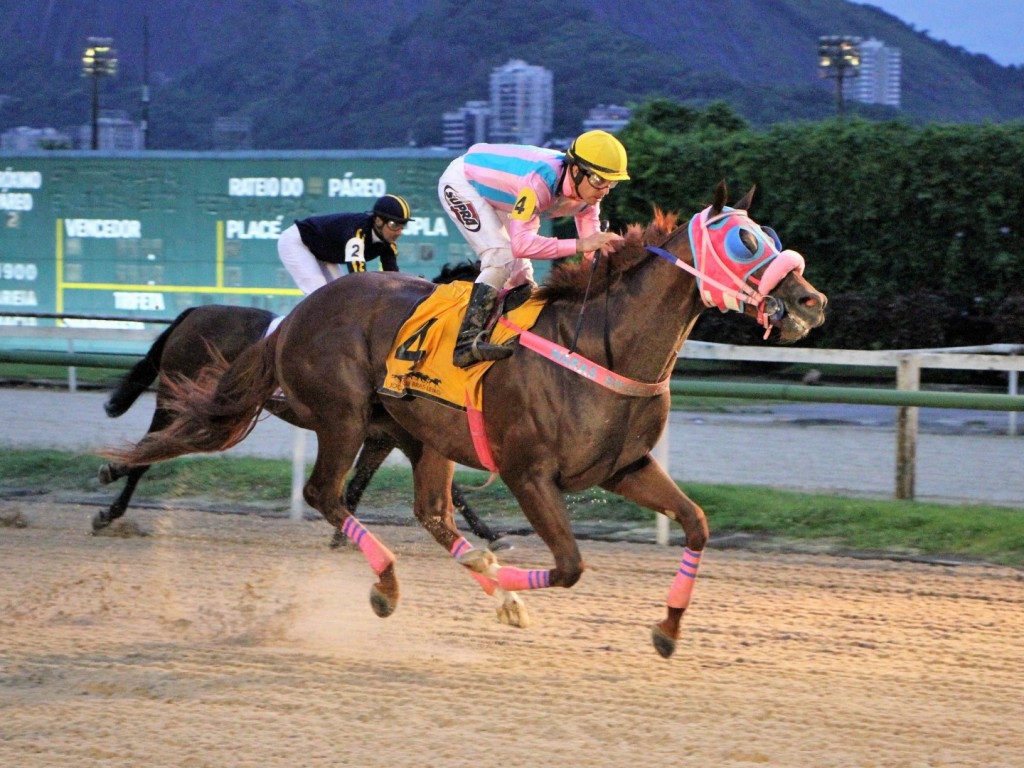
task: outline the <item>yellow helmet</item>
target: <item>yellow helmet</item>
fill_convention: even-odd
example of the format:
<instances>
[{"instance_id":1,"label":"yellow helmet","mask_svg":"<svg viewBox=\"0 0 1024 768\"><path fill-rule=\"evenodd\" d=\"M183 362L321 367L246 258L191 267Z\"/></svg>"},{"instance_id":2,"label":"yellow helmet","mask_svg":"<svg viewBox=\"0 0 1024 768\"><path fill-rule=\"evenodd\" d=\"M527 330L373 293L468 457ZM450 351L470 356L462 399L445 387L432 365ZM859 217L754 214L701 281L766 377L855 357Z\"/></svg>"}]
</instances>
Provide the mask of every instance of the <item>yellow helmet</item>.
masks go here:
<instances>
[{"instance_id":1,"label":"yellow helmet","mask_svg":"<svg viewBox=\"0 0 1024 768\"><path fill-rule=\"evenodd\" d=\"M583 133L575 139L566 154L568 160L608 181L626 181L630 178L627 172L627 156L625 148L615 136L602 130L594 130Z\"/></svg>"}]
</instances>

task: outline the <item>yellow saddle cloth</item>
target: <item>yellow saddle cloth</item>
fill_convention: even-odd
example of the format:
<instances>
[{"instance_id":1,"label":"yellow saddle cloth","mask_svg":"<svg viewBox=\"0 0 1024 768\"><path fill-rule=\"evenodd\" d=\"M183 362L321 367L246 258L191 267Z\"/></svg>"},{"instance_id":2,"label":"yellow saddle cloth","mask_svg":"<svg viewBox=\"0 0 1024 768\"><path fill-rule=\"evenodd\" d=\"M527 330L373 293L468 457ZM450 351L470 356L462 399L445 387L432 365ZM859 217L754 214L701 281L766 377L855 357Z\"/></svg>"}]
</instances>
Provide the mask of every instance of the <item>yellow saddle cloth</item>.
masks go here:
<instances>
[{"instance_id":1,"label":"yellow saddle cloth","mask_svg":"<svg viewBox=\"0 0 1024 768\"><path fill-rule=\"evenodd\" d=\"M397 333L387 361L387 373L378 393L398 397L413 395L427 398L458 410L482 410L482 378L494 361L485 361L462 369L451 364L457 336L473 284L468 282L457 282L438 286L433 293L419 303ZM521 329L531 329L544 305L539 300L529 299L522 305L505 315ZM490 338L491 343L502 344L515 337L517 333L497 323Z\"/></svg>"}]
</instances>

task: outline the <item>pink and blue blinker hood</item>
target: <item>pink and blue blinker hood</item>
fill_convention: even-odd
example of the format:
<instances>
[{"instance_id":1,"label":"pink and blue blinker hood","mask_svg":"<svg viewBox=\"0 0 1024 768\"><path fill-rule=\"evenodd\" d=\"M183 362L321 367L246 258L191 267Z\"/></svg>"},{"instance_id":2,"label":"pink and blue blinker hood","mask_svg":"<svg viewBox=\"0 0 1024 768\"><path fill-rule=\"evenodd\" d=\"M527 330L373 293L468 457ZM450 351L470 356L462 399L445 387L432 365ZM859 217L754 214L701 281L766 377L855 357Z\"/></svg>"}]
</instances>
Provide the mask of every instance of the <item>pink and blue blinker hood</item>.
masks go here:
<instances>
[{"instance_id":1,"label":"pink and blue blinker hood","mask_svg":"<svg viewBox=\"0 0 1024 768\"><path fill-rule=\"evenodd\" d=\"M741 311L744 303L759 305L787 274L795 269L801 275L804 269L804 258L793 250L783 250L778 237L770 228L760 226L752 221L744 210L723 207L720 213L712 216L712 208L708 207L690 220L688 230L699 294L706 307L716 306L720 311ZM764 267L764 273L758 279L752 276ZM728 286L734 286L735 290L729 290Z\"/></svg>"}]
</instances>

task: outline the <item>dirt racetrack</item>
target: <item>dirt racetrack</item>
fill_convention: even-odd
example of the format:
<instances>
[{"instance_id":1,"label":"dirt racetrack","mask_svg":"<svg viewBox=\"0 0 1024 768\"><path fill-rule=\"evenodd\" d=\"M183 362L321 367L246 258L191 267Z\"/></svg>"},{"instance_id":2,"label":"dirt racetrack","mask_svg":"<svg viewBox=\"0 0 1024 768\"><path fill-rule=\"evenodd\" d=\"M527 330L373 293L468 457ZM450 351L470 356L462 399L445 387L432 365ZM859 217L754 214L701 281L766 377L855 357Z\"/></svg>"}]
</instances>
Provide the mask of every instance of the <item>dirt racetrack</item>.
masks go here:
<instances>
[{"instance_id":1,"label":"dirt racetrack","mask_svg":"<svg viewBox=\"0 0 1024 768\"><path fill-rule=\"evenodd\" d=\"M651 647L647 627L658 618L680 551L648 545L582 542L589 570L574 589L525 594L534 625L524 631L497 624L489 598L417 527L374 528L398 555L403 599L393 617L378 620L367 603L372 574L357 550L329 551L326 524L192 511L132 511L145 536L93 537L88 532L92 507L3 501L0 518L28 526L0 526L0 767L115 766L243 768L455 766L703 766L1024 767L1024 573L1008 568L911 564L809 555L708 550L677 656L663 661ZM535 536L501 558L521 566L544 567L551 561Z\"/></svg>"}]
</instances>

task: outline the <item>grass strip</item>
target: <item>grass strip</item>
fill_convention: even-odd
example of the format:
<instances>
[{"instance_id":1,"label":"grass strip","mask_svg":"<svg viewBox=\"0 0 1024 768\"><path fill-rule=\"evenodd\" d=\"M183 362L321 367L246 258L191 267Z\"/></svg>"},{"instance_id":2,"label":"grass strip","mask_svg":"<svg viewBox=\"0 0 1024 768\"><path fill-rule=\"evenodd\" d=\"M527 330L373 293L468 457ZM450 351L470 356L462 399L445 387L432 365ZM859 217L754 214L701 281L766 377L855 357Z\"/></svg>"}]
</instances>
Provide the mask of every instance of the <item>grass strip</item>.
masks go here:
<instances>
[{"instance_id":1,"label":"grass strip","mask_svg":"<svg viewBox=\"0 0 1024 768\"><path fill-rule=\"evenodd\" d=\"M705 509L714 539L734 532L805 545L828 543L829 549L895 555L964 559L1024 567L1024 510L986 505L959 505L797 493L756 486L696 484L687 484L685 492ZM291 462L284 460L197 455L154 466L139 485L135 501L179 502L198 499L238 505L257 504L285 510L290 504ZM6 491L109 493L112 500L121 484L104 489L94 479L101 460L96 455L48 450L14 450L0 455L0 497ZM574 523L653 525L653 512L599 489L566 495L568 510ZM362 508L412 508L411 470L404 467L384 467L376 474L364 497ZM486 489L466 491L470 503L484 520L511 520L517 528L527 525L506 486L498 480ZM464 487L482 485L487 473L460 470L455 479Z\"/></svg>"}]
</instances>

